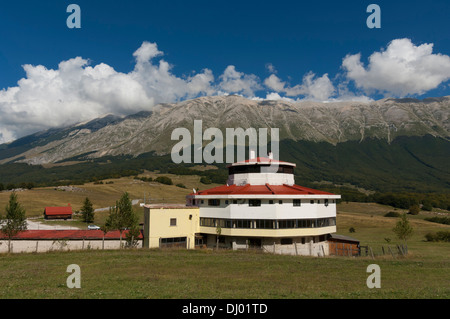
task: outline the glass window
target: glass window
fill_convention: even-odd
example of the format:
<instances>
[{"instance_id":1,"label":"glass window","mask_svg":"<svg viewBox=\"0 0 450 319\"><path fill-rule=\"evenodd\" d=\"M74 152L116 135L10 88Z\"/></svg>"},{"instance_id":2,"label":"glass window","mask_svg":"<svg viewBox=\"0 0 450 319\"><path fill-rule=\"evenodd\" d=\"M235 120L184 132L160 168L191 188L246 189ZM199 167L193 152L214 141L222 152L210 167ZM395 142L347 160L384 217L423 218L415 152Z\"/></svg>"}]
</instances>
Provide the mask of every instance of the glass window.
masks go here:
<instances>
[{"instance_id":1,"label":"glass window","mask_svg":"<svg viewBox=\"0 0 450 319\"><path fill-rule=\"evenodd\" d=\"M209 199L208 201L208 205L211 206L219 206L220 204L220 200L218 199Z\"/></svg>"},{"instance_id":2,"label":"glass window","mask_svg":"<svg viewBox=\"0 0 450 319\"><path fill-rule=\"evenodd\" d=\"M249 206L261 206L261 200L257 199L250 199L249 202Z\"/></svg>"},{"instance_id":3,"label":"glass window","mask_svg":"<svg viewBox=\"0 0 450 319\"><path fill-rule=\"evenodd\" d=\"M175 218L171 218L170 221L170 226L176 226L177 224L177 219Z\"/></svg>"},{"instance_id":4,"label":"glass window","mask_svg":"<svg viewBox=\"0 0 450 319\"><path fill-rule=\"evenodd\" d=\"M293 206L301 206L301 200L299 199L294 199L293 202Z\"/></svg>"},{"instance_id":5,"label":"glass window","mask_svg":"<svg viewBox=\"0 0 450 319\"><path fill-rule=\"evenodd\" d=\"M293 243L293 242L292 238L281 238L281 245L292 245Z\"/></svg>"},{"instance_id":6,"label":"glass window","mask_svg":"<svg viewBox=\"0 0 450 319\"><path fill-rule=\"evenodd\" d=\"M247 220L240 219L236 220L236 228L251 228L251 220Z\"/></svg>"}]
</instances>

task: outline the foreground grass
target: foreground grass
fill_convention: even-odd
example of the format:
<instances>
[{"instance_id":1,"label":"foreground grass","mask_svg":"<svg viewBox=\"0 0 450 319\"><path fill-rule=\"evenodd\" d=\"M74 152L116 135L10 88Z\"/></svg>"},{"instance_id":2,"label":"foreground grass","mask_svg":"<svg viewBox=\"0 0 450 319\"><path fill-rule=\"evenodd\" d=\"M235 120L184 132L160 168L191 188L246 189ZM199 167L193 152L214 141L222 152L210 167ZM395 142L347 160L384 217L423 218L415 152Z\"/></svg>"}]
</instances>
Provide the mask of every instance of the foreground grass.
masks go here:
<instances>
[{"instance_id":1,"label":"foreground grass","mask_svg":"<svg viewBox=\"0 0 450 319\"><path fill-rule=\"evenodd\" d=\"M388 218L383 215L394 208L371 203L347 203L338 205L337 228L339 234L355 237L361 241L361 245L367 245L374 249L375 258L365 257L354 258L342 257L330 257L324 258L275 255L253 251L169 250L142 250L101 251L97 250L30 254L0 254L0 298L151 298L158 299L180 298L209 299L222 298L253 299L342 298L395 298L450 299L450 243L425 242L424 235L428 232L450 229L450 225L443 225L425 221L422 214L409 217L415 233L408 241L409 255L405 257L380 256L381 248L399 243L391 230L399 218ZM366 280L369 275L366 271L369 264L378 264L381 269L381 289L367 289ZM78 264L81 269L81 289L68 289L65 282L70 274L65 271L70 264ZM349 233L349 228L355 228L355 233Z\"/></svg>"},{"instance_id":2,"label":"foreground grass","mask_svg":"<svg viewBox=\"0 0 450 319\"><path fill-rule=\"evenodd\" d=\"M399 260L358 258L322 258L275 255L259 252L198 250L194 251L180 250L140 250L54 252L50 253L34 254L0 255L0 298L182 298L257 298L268 299L295 298L450 298L450 280L448 260L419 260L411 257ZM366 271L368 264L377 263L381 268L381 289L370 289L365 285L368 275ZM68 289L65 283L69 275L66 271L68 264L78 264L81 269L81 289Z\"/></svg>"}]
</instances>

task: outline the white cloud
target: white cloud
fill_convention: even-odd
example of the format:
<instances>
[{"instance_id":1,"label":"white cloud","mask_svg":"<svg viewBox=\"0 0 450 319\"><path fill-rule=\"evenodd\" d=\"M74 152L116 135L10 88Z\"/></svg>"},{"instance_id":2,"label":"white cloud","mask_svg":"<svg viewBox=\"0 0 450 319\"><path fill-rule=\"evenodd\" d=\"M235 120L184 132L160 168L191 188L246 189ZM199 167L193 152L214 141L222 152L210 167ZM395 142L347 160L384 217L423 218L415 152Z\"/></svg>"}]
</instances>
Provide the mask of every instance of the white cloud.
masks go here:
<instances>
[{"instance_id":1,"label":"white cloud","mask_svg":"<svg viewBox=\"0 0 450 319\"><path fill-rule=\"evenodd\" d=\"M259 78L252 74L249 75L242 72L236 71L235 66L231 65L225 69L223 74L219 77L220 81L219 86L220 90L229 93L241 93L247 96L252 97L254 96L255 92L262 89L259 83Z\"/></svg>"},{"instance_id":2,"label":"white cloud","mask_svg":"<svg viewBox=\"0 0 450 319\"><path fill-rule=\"evenodd\" d=\"M266 66L267 71L270 73L277 73L277 71L275 67L274 67L272 63L266 63L265 68Z\"/></svg>"},{"instance_id":3,"label":"white cloud","mask_svg":"<svg viewBox=\"0 0 450 319\"><path fill-rule=\"evenodd\" d=\"M255 75L238 71L234 65L230 65L216 78L211 70L206 68L186 76L178 76L173 73L173 66L163 59L164 53L159 50L156 43L144 42L133 54L135 61L135 68L127 73L117 72L113 67L103 63L91 66L89 60L79 57L60 62L57 69L48 69L42 65L23 65L26 76L18 81L17 86L0 90L0 143L11 141L21 136L52 127L64 126L92 119L107 113L126 115L145 110L151 110L156 104L164 102L173 102L205 95L220 95L237 94L248 98L263 99L254 93L267 90L265 99L291 101L311 100L322 101L352 100L367 101L371 99L358 92L353 92L348 89L349 81L354 81L356 88L366 93L377 92L399 96L421 94L440 85L450 78L450 56L432 53L433 44L413 45L409 39L397 39L390 43L385 51L375 52L370 56L368 66L363 65L360 54L348 55L343 59L342 67L345 74L340 74L331 81L327 74L319 76L312 72L305 74L301 83L292 86L278 76L276 68L270 63L264 66L271 73L263 82Z\"/></svg>"},{"instance_id":4,"label":"white cloud","mask_svg":"<svg viewBox=\"0 0 450 319\"><path fill-rule=\"evenodd\" d=\"M78 57L59 63L58 68L54 70L41 65L23 65L26 76L18 81L18 86L0 90L0 143L7 142L30 133L49 128L73 124L94 118L106 113L125 115L144 110L151 110L154 105L161 102L175 102L183 99L196 97L200 95L208 95L215 94L215 89L212 85L214 78L211 70L207 69L184 79L176 76L171 72L171 65L162 59L157 63L153 63L154 59L163 55L155 43L144 42L133 54L136 62L134 70L128 73L117 72L113 67L103 63L91 67L88 60Z\"/></svg>"},{"instance_id":5,"label":"white cloud","mask_svg":"<svg viewBox=\"0 0 450 319\"><path fill-rule=\"evenodd\" d=\"M274 74L272 74L264 80L264 84L269 88L277 93L283 93L288 96L293 97L304 96L305 99L324 101L328 100L335 93L335 89L327 74L320 77L316 77L315 73L309 72L304 76L301 84L298 84L292 87L288 86L286 82L282 81L279 77Z\"/></svg>"},{"instance_id":6,"label":"white cloud","mask_svg":"<svg viewBox=\"0 0 450 319\"><path fill-rule=\"evenodd\" d=\"M369 62L366 68L361 61L361 54L347 55L343 60L342 66L346 73L347 78L354 81L357 87L363 90L367 93L378 92L387 95L392 95L400 97L417 94L422 94L432 89L436 88L442 83L450 79L450 57L446 55L432 53L433 49L433 44L423 44L416 47L410 39L396 39L390 42L385 51L375 52L369 57Z\"/></svg>"}]
</instances>

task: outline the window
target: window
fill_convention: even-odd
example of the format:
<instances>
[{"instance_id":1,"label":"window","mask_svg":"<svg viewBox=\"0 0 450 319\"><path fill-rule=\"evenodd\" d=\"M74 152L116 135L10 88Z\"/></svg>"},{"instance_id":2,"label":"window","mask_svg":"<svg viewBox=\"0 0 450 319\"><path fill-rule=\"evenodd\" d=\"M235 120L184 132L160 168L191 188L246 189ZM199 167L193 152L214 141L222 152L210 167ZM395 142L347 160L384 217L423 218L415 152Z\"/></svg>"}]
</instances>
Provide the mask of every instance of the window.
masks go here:
<instances>
[{"instance_id":1,"label":"window","mask_svg":"<svg viewBox=\"0 0 450 319\"><path fill-rule=\"evenodd\" d=\"M274 204L274 201L273 200L269 200L269 204Z\"/></svg>"},{"instance_id":2,"label":"window","mask_svg":"<svg viewBox=\"0 0 450 319\"><path fill-rule=\"evenodd\" d=\"M216 220L212 218L200 218L200 226L212 227L216 227Z\"/></svg>"},{"instance_id":3,"label":"window","mask_svg":"<svg viewBox=\"0 0 450 319\"><path fill-rule=\"evenodd\" d=\"M219 206L220 204L220 200L218 199L209 199L208 202L208 206Z\"/></svg>"},{"instance_id":4,"label":"window","mask_svg":"<svg viewBox=\"0 0 450 319\"><path fill-rule=\"evenodd\" d=\"M177 219L175 218L171 218L170 221L170 226L176 226L177 224Z\"/></svg>"},{"instance_id":5,"label":"window","mask_svg":"<svg viewBox=\"0 0 450 319\"><path fill-rule=\"evenodd\" d=\"M310 200L310 204L314 204L314 200Z\"/></svg>"},{"instance_id":6,"label":"window","mask_svg":"<svg viewBox=\"0 0 450 319\"><path fill-rule=\"evenodd\" d=\"M245 220L239 219L235 221L236 225L236 228L251 228L251 220Z\"/></svg>"},{"instance_id":7,"label":"window","mask_svg":"<svg viewBox=\"0 0 450 319\"><path fill-rule=\"evenodd\" d=\"M325 199L325 206L328 206L329 202L329 200L327 199Z\"/></svg>"},{"instance_id":8,"label":"window","mask_svg":"<svg viewBox=\"0 0 450 319\"><path fill-rule=\"evenodd\" d=\"M296 224L296 220L279 220L278 223L278 225L280 229L284 229L295 228Z\"/></svg>"},{"instance_id":9,"label":"window","mask_svg":"<svg viewBox=\"0 0 450 319\"><path fill-rule=\"evenodd\" d=\"M292 245L293 243L293 242L292 238L281 238L281 245Z\"/></svg>"},{"instance_id":10,"label":"window","mask_svg":"<svg viewBox=\"0 0 450 319\"><path fill-rule=\"evenodd\" d=\"M233 200L233 204L237 204L237 200Z\"/></svg>"},{"instance_id":11,"label":"window","mask_svg":"<svg viewBox=\"0 0 450 319\"><path fill-rule=\"evenodd\" d=\"M281 204L284 202L281 200L280 199L278 203Z\"/></svg>"},{"instance_id":12,"label":"window","mask_svg":"<svg viewBox=\"0 0 450 319\"><path fill-rule=\"evenodd\" d=\"M301 200L299 199L294 199L293 202L293 206L301 206Z\"/></svg>"},{"instance_id":13,"label":"window","mask_svg":"<svg viewBox=\"0 0 450 319\"><path fill-rule=\"evenodd\" d=\"M200 217L200 226L212 227L231 228L263 229L283 229L306 228L316 228L332 226L336 226L336 218L303 219L284 219L280 220L258 219L254 220L242 219L226 219L206 218ZM176 218L171 219L171 226L177 226L176 225ZM174 224L172 225L172 220L174 220Z\"/></svg>"},{"instance_id":14,"label":"window","mask_svg":"<svg viewBox=\"0 0 450 319\"><path fill-rule=\"evenodd\" d=\"M267 220L259 219L255 221L256 228L261 229L274 229L274 221L272 220Z\"/></svg>"},{"instance_id":15,"label":"window","mask_svg":"<svg viewBox=\"0 0 450 319\"><path fill-rule=\"evenodd\" d=\"M261 200L257 199L250 199L249 202L249 206L261 206Z\"/></svg>"},{"instance_id":16,"label":"window","mask_svg":"<svg viewBox=\"0 0 450 319\"><path fill-rule=\"evenodd\" d=\"M185 248L187 243L187 237L175 237L171 238L161 238L160 241L160 246L161 248L176 247L180 247Z\"/></svg>"}]
</instances>

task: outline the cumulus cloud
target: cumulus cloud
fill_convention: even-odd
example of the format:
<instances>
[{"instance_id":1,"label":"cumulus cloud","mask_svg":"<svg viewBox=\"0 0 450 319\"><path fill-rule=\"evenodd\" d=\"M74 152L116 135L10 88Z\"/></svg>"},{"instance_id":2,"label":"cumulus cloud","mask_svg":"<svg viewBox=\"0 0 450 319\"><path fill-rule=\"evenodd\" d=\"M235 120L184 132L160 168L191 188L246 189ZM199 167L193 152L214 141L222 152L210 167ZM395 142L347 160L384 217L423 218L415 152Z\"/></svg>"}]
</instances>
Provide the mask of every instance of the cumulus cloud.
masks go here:
<instances>
[{"instance_id":1,"label":"cumulus cloud","mask_svg":"<svg viewBox=\"0 0 450 319\"><path fill-rule=\"evenodd\" d=\"M309 99L313 100L324 101L328 100L335 92L334 86L328 76L328 74L324 74L322 77L317 77L312 71L303 76L302 84L298 84L292 87L288 85L285 81L282 81L279 77L274 74L272 74L264 80L264 84L269 88L279 95L279 93L283 93L287 96L293 97L304 96L305 99Z\"/></svg>"},{"instance_id":2,"label":"cumulus cloud","mask_svg":"<svg viewBox=\"0 0 450 319\"><path fill-rule=\"evenodd\" d=\"M205 69L201 72L185 78L176 77L171 71L171 65L162 59L154 63L154 59L163 55L155 43L144 42L133 54L136 62L134 69L128 73L117 72L113 67L103 63L91 67L89 60L78 57L60 62L57 69L48 69L44 66L23 65L26 76L18 81L17 87L0 90L0 143L7 142L19 137L44 129L72 124L94 118L107 113L125 115L144 110L151 110L154 105L161 102L173 102L202 95L215 94L215 89L212 85L214 78L211 70Z\"/></svg>"},{"instance_id":3,"label":"cumulus cloud","mask_svg":"<svg viewBox=\"0 0 450 319\"><path fill-rule=\"evenodd\" d=\"M433 54L433 44L424 44L417 46L412 43L410 39L396 39L390 42L385 50L380 52L375 52L370 56L368 65L366 67L361 60L361 54L347 55L343 60L342 66L346 73L347 78L354 81L357 87L363 90L367 93L378 92L387 95L391 95L401 97L417 94L419 95L436 88L442 83L450 79L450 56L439 54Z\"/></svg>"},{"instance_id":4,"label":"cumulus cloud","mask_svg":"<svg viewBox=\"0 0 450 319\"><path fill-rule=\"evenodd\" d=\"M52 127L64 126L84 121L109 113L120 115L126 115L145 110L150 110L158 103L169 103L205 95L238 94L248 97L255 97L255 91L262 89L259 78L255 75L237 71L234 65L228 66L216 81L212 71L206 68L200 72L180 77L173 73L172 66L161 57L165 54L159 50L156 43L144 42L133 54L135 61L134 69L128 73L117 72L112 66L102 63L91 67L89 60L79 57L60 62L57 69L48 69L42 65L24 65L25 77L18 81L17 86L0 90L0 143L8 142L25 135Z\"/></svg>"},{"instance_id":5,"label":"cumulus cloud","mask_svg":"<svg viewBox=\"0 0 450 319\"><path fill-rule=\"evenodd\" d=\"M368 66L363 65L360 54L348 55L343 59L342 66L343 73L337 75L332 82L327 73L319 76L312 72L305 74L300 83L293 85L280 78L274 65L269 63L264 66L270 75L262 81L258 76L237 70L234 65L230 65L216 78L211 70L207 68L186 76L178 76L174 74L172 65L163 59L164 53L159 50L156 43L144 42L133 54L135 61L134 69L127 73L118 72L113 67L103 63L92 66L90 60L79 57L60 62L56 69L49 69L42 65L22 65L26 76L19 80L16 86L0 90L0 143L8 142L27 134L53 127L65 126L92 119L107 113L126 115L145 110L151 110L157 103L168 103L208 95L218 95L237 94L248 98L291 101L309 100L324 101L349 100L367 101L371 99L361 93L379 92L396 96L403 96L424 93L439 86L450 78L450 56L433 53L433 44L413 45L409 39L392 40L384 51L375 52L370 56ZM348 82L354 82L357 90L349 90ZM255 93L265 91L266 97L258 97Z\"/></svg>"},{"instance_id":6,"label":"cumulus cloud","mask_svg":"<svg viewBox=\"0 0 450 319\"><path fill-rule=\"evenodd\" d=\"M249 75L242 72L236 71L235 66L231 65L225 69L223 74L219 77L220 81L219 88L224 91L228 93L241 93L245 95L250 97L254 96L255 92L262 89L261 85L259 83L259 78L252 74Z\"/></svg>"}]
</instances>

